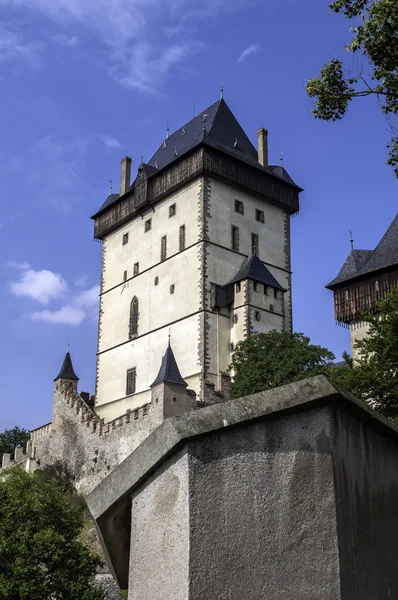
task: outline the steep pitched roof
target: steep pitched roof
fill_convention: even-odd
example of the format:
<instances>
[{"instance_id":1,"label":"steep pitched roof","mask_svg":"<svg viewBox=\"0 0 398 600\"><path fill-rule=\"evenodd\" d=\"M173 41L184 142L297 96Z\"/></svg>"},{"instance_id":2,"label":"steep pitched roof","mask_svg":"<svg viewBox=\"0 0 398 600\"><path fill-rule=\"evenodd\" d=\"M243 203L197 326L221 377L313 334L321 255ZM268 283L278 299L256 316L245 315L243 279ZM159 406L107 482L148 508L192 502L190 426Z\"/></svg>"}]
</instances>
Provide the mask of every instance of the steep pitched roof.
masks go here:
<instances>
[{"instance_id":1,"label":"steep pitched roof","mask_svg":"<svg viewBox=\"0 0 398 600\"><path fill-rule=\"evenodd\" d=\"M158 374L155 380L150 387L153 387L161 383L172 383L181 385L185 387L188 385L184 380L181 375L173 352L170 343L163 358L161 366Z\"/></svg>"},{"instance_id":2,"label":"steep pitched roof","mask_svg":"<svg viewBox=\"0 0 398 600\"><path fill-rule=\"evenodd\" d=\"M117 200L119 199L120 195L115 193L110 193L97 212L99 212L103 210L112 204Z\"/></svg>"},{"instance_id":3,"label":"steep pitched roof","mask_svg":"<svg viewBox=\"0 0 398 600\"><path fill-rule=\"evenodd\" d=\"M337 285L347 282L355 278L367 275L398 264L398 213L384 235L374 250L352 250L343 265L336 278L331 281L326 287L331 289Z\"/></svg>"},{"instance_id":4,"label":"steep pitched roof","mask_svg":"<svg viewBox=\"0 0 398 600\"><path fill-rule=\"evenodd\" d=\"M79 380L74 371L71 357L69 351L67 351L60 371L58 375L54 380L55 382L59 379L65 379L77 381Z\"/></svg>"},{"instance_id":5,"label":"steep pitched roof","mask_svg":"<svg viewBox=\"0 0 398 600\"><path fill-rule=\"evenodd\" d=\"M225 285L229 285L246 279L251 279L283 291L286 291L278 282L261 260L259 259L257 255L253 254L245 259L234 278Z\"/></svg>"}]
</instances>

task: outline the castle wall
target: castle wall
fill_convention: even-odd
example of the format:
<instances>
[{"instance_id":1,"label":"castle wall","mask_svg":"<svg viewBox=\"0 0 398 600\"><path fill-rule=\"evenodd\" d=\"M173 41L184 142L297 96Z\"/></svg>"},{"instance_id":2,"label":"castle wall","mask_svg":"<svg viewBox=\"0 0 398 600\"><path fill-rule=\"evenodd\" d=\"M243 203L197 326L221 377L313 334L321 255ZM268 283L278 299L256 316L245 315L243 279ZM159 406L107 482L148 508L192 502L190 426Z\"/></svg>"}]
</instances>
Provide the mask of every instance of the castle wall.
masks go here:
<instances>
[{"instance_id":1,"label":"castle wall","mask_svg":"<svg viewBox=\"0 0 398 600\"><path fill-rule=\"evenodd\" d=\"M185 379L194 390L199 391L200 360L198 351L200 296L198 289L200 276L199 223L202 183L198 180L156 205L153 210L148 208L144 209L143 218L138 217L105 238L103 252L103 278L101 299L97 375L96 412L106 419L111 419L148 401L150 394L149 387L155 378L168 342L169 332L178 364ZM135 296L138 300L138 336L129 340L130 303ZM136 391L134 395L126 397L126 371L136 367ZM167 260L161 261L161 238L167 235ZM180 228L185 225L185 250L180 252ZM134 263L139 263L139 274L133 277ZM151 229L145 232L145 222L151 218ZM123 236L128 233L128 244L122 245ZM170 216L170 208L175 204L175 214ZM123 283L123 274L127 270L128 280Z\"/></svg>"},{"instance_id":2,"label":"castle wall","mask_svg":"<svg viewBox=\"0 0 398 600\"><path fill-rule=\"evenodd\" d=\"M369 329L369 324L363 321L356 320L349 323L350 338L352 358L355 360L359 358L359 354L355 346L355 342L364 339L368 333Z\"/></svg>"},{"instance_id":3,"label":"castle wall","mask_svg":"<svg viewBox=\"0 0 398 600\"><path fill-rule=\"evenodd\" d=\"M63 384L58 386L54 393L53 420L50 428L42 435L32 436L32 455L36 460L36 466L41 468L59 461L73 474L77 490L84 494L88 493L108 474L126 458L163 420L162 412L153 410L150 404L126 414L112 422L106 424L85 404L77 393Z\"/></svg>"}]
</instances>

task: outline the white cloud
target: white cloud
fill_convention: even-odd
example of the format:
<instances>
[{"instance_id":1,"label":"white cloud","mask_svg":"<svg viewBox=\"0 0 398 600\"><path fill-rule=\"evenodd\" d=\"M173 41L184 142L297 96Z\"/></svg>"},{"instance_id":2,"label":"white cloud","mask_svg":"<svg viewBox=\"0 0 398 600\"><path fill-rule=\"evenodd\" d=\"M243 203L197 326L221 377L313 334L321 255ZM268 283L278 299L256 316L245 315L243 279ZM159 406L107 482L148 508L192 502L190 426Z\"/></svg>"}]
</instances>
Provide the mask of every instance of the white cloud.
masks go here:
<instances>
[{"instance_id":1,"label":"white cloud","mask_svg":"<svg viewBox=\"0 0 398 600\"><path fill-rule=\"evenodd\" d=\"M0 21L0 64L15 59L21 59L33 69L36 70L42 66L41 51L41 43L27 41L17 26L11 23L7 23Z\"/></svg>"},{"instance_id":2,"label":"white cloud","mask_svg":"<svg viewBox=\"0 0 398 600\"><path fill-rule=\"evenodd\" d=\"M121 144L119 140L113 137L105 135L104 134L101 138L104 144L110 149L119 149L121 148Z\"/></svg>"},{"instance_id":3,"label":"white cloud","mask_svg":"<svg viewBox=\"0 0 398 600\"><path fill-rule=\"evenodd\" d=\"M30 265L28 262L24 261L20 263L19 263L15 261L8 261L8 263L6 263L6 266L20 270L26 270L30 269Z\"/></svg>"},{"instance_id":4,"label":"white cloud","mask_svg":"<svg viewBox=\"0 0 398 600\"><path fill-rule=\"evenodd\" d=\"M32 313L30 317L32 320L56 324L64 324L76 326L82 323L86 316L86 313L84 309L76 306L67 305L58 310L51 311L47 310Z\"/></svg>"},{"instance_id":5,"label":"white cloud","mask_svg":"<svg viewBox=\"0 0 398 600\"><path fill-rule=\"evenodd\" d=\"M36 271L29 269L22 273L19 280L10 284L10 289L13 294L18 297L24 296L35 300L45 305L49 303L50 300L59 298L67 291L67 283L60 274L46 270Z\"/></svg>"},{"instance_id":6,"label":"white cloud","mask_svg":"<svg viewBox=\"0 0 398 600\"><path fill-rule=\"evenodd\" d=\"M53 35L53 41L61 45L69 47L76 47L79 43L79 39L76 35L68 36L64 34L60 33Z\"/></svg>"},{"instance_id":7,"label":"white cloud","mask_svg":"<svg viewBox=\"0 0 398 600\"><path fill-rule=\"evenodd\" d=\"M237 64L242 62L251 55L259 52L261 47L257 44L252 44L244 50L241 54L237 60Z\"/></svg>"},{"instance_id":8,"label":"white cloud","mask_svg":"<svg viewBox=\"0 0 398 600\"><path fill-rule=\"evenodd\" d=\"M70 299L69 303L56 310L46 310L33 312L30 316L31 320L57 324L64 324L76 326L82 323L87 317L97 319L100 287L97 285L89 289L83 291L75 297Z\"/></svg>"}]
</instances>

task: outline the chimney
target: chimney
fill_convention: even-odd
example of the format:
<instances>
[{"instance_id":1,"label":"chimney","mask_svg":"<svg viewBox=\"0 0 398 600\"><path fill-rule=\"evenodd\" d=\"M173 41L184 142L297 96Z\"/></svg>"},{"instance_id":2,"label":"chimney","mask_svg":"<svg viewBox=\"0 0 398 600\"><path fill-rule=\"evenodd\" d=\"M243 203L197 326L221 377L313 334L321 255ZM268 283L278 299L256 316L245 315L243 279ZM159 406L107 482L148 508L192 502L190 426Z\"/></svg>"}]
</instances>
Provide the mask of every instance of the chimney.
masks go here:
<instances>
[{"instance_id":1,"label":"chimney","mask_svg":"<svg viewBox=\"0 0 398 600\"><path fill-rule=\"evenodd\" d=\"M258 132L258 161L263 167L268 167L268 131L262 128Z\"/></svg>"},{"instance_id":2,"label":"chimney","mask_svg":"<svg viewBox=\"0 0 398 600\"><path fill-rule=\"evenodd\" d=\"M132 160L130 157L127 156L122 159L121 163L120 178L120 196L124 195L125 193L129 191L130 187L131 168Z\"/></svg>"}]
</instances>

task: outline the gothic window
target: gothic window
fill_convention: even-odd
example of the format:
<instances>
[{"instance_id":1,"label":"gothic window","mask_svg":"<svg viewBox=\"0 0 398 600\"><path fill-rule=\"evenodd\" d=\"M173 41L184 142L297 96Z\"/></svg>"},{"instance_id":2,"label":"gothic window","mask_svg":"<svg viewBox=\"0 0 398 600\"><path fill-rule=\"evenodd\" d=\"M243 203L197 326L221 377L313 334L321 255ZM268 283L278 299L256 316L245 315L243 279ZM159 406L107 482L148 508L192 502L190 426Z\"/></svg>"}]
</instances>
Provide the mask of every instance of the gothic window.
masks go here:
<instances>
[{"instance_id":1,"label":"gothic window","mask_svg":"<svg viewBox=\"0 0 398 600\"><path fill-rule=\"evenodd\" d=\"M263 223L265 222L264 215L264 211L257 209L256 210L256 221Z\"/></svg>"},{"instance_id":2,"label":"gothic window","mask_svg":"<svg viewBox=\"0 0 398 600\"><path fill-rule=\"evenodd\" d=\"M236 212L243 215L244 213L244 205L242 201L236 200L235 201L235 212Z\"/></svg>"},{"instance_id":3,"label":"gothic window","mask_svg":"<svg viewBox=\"0 0 398 600\"><path fill-rule=\"evenodd\" d=\"M131 339L137 336L138 334L138 300L135 296L131 302L130 309L129 332L129 338Z\"/></svg>"},{"instance_id":4,"label":"gothic window","mask_svg":"<svg viewBox=\"0 0 398 600\"><path fill-rule=\"evenodd\" d=\"M128 243L129 235L130 234L127 233L123 234L122 243L122 245L126 245Z\"/></svg>"},{"instance_id":5,"label":"gothic window","mask_svg":"<svg viewBox=\"0 0 398 600\"><path fill-rule=\"evenodd\" d=\"M251 236L252 244L252 253L256 255L258 255L259 251L259 238L257 234L253 234L252 232Z\"/></svg>"},{"instance_id":6,"label":"gothic window","mask_svg":"<svg viewBox=\"0 0 398 600\"><path fill-rule=\"evenodd\" d=\"M185 231L185 225L181 225L183 226L180 226L179 235L179 250L182 251L185 249L186 240Z\"/></svg>"},{"instance_id":7,"label":"gothic window","mask_svg":"<svg viewBox=\"0 0 398 600\"><path fill-rule=\"evenodd\" d=\"M239 249L239 228L235 226L231 226L231 245L232 249L238 251Z\"/></svg>"},{"instance_id":8,"label":"gothic window","mask_svg":"<svg viewBox=\"0 0 398 600\"><path fill-rule=\"evenodd\" d=\"M134 277L138 275L139 273L139 264L138 262L134 264L133 271L133 275Z\"/></svg>"},{"instance_id":9,"label":"gothic window","mask_svg":"<svg viewBox=\"0 0 398 600\"><path fill-rule=\"evenodd\" d=\"M169 207L169 217L171 217L175 216L176 212L176 204L174 204Z\"/></svg>"},{"instance_id":10,"label":"gothic window","mask_svg":"<svg viewBox=\"0 0 398 600\"><path fill-rule=\"evenodd\" d=\"M163 236L161 239L161 261L162 261L166 260L167 256L167 236Z\"/></svg>"},{"instance_id":11,"label":"gothic window","mask_svg":"<svg viewBox=\"0 0 398 600\"><path fill-rule=\"evenodd\" d=\"M127 370L126 379L126 395L130 395L135 393L136 389L136 368L132 368L132 369Z\"/></svg>"},{"instance_id":12,"label":"gothic window","mask_svg":"<svg viewBox=\"0 0 398 600\"><path fill-rule=\"evenodd\" d=\"M151 219L149 219L145 221L145 232L147 232L151 230Z\"/></svg>"}]
</instances>

